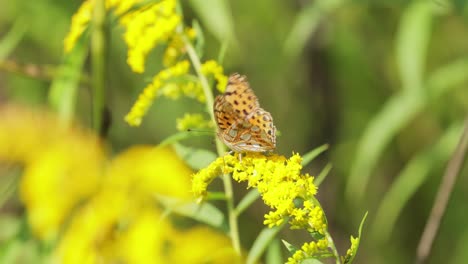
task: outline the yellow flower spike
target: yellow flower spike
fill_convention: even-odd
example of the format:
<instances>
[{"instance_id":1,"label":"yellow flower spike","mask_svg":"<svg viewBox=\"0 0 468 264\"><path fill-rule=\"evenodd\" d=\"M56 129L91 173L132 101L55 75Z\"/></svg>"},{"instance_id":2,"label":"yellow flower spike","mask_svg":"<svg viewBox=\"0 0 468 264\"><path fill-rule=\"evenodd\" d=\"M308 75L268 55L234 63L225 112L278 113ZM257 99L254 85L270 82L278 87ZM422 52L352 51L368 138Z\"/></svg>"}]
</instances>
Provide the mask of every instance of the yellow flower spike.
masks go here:
<instances>
[{"instance_id":1,"label":"yellow flower spike","mask_svg":"<svg viewBox=\"0 0 468 264\"><path fill-rule=\"evenodd\" d=\"M132 126L138 126L141 124L142 118L146 113L151 105L153 101L164 84L166 84L169 79L185 74L188 72L190 66L188 61L184 60L169 68L163 70L153 77L153 81L146 87L144 89L130 111L125 117L125 121Z\"/></svg>"},{"instance_id":2,"label":"yellow flower spike","mask_svg":"<svg viewBox=\"0 0 468 264\"><path fill-rule=\"evenodd\" d=\"M183 117L176 120L177 124L177 130L182 131L187 131L188 129L199 128L208 128L210 127L212 123L210 120L206 120L201 114L192 114L186 113Z\"/></svg>"},{"instance_id":3,"label":"yellow flower spike","mask_svg":"<svg viewBox=\"0 0 468 264\"><path fill-rule=\"evenodd\" d=\"M65 52L70 52L73 48L80 37L87 27L91 19L92 15L92 10L94 6L94 2L89 0L82 3L78 10L72 17L70 29L67 35L64 40L64 48Z\"/></svg>"},{"instance_id":4,"label":"yellow flower spike","mask_svg":"<svg viewBox=\"0 0 468 264\"><path fill-rule=\"evenodd\" d=\"M217 89L222 93L223 93L226 87L228 81L228 77L222 72L224 72L223 67L213 60L210 60L205 62L202 66L202 73L205 75L212 75L217 82Z\"/></svg>"},{"instance_id":5,"label":"yellow flower spike","mask_svg":"<svg viewBox=\"0 0 468 264\"><path fill-rule=\"evenodd\" d=\"M167 42L172 36L176 34L176 28L181 22L181 18L176 11L176 0L163 0L157 3L152 4L143 9L132 12L131 19L128 16L121 20L121 24L125 27L124 39L128 47L128 57L127 62L133 71L139 73L144 72L145 68L144 64L147 56L152 49L159 44Z\"/></svg>"}]
</instances>

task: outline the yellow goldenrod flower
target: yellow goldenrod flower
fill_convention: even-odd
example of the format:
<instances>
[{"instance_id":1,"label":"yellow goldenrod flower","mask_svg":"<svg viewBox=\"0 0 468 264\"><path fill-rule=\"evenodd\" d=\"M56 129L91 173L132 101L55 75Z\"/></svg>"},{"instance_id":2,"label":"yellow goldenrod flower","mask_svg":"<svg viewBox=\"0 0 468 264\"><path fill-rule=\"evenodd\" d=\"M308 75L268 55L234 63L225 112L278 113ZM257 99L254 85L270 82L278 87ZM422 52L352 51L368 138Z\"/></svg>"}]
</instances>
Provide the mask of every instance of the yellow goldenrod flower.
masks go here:
<instances>
[{"instance_id":1,"label":"yellow goldenrod flower","mask_svg":"<svg viewBox=\"0 0 468 264\"><path fill-rule=\"evenodd\" d=\"M210 120L206 120L201 114L192 114L186 113L183 117L176 120L177 124L177 130L182 131L187 131L188 129L199 128L208 128L212 126L212 122Z\"/></svg>"},{"instance_id":2,"label":"yellow goldenrod flower","mask_svg":"<svg viewBox=\"0 0 468 264\"><path fill-rule=\"evenodd\" d=\"M307 242L302 245L301 249L295 251L292 257L288 258L288 260L285 264L297 264L301 263L301 261L307 258L310 258L321 254L328 253L328 242L326 238L324 238L317 241Z\"/></svg>"},{"instance_id":3,"label":"yellow goldenrod flower","mask_svg":"<svg viewBox=\"0 0 468 264\"><path fill-rule=\"evenodd\" d=\"M76 13L72 17L72 19L69 32L68 33L64 40L64 49L66 53L72 50L76 43L88 26L91 20L92 15L92 11L94 7L94 0L88 0L83 2ZM107 10L113 9L113 11L117 16L127 11L131 8L136 4L141 2L143 0L106 0L105 5Z\"/></svg>"},{"instance_id":4,"label":"yellow goldenrod flower","mask_svg":"<svg viewBox=\"0 0 468 264\"><path fill-rule=\"evenodd\" d=\"M299 154L295 154L288 159L283 156L273 154L268 156L258 153L248 153L240 160L232 155L228 155L220 157L207 167L201 170L193 176L192 185L192 191L200 202L207 193L207 187L212 180L222 173L232 173L233 179L239 182L247 181L249 188L253 187L258 189L265 204L274 210L266 214L264 224L270 227L281 225L288 216L292 228L305 228L310 232L315 231L323 234L327 226L321 207L316 205L312 202L317 192L317 189L313 182L313 177L307 174L301 174L302 165L301 164L302 159ZM303 204L298 206L294 203L298 199L302 200Z\"/></svg>"},{"instance_id":5,"label":"yellow goldenrod flower","mask_svg":"<svg viewBox=\"0 0 468 264\"><path fill-rule=\"evenodd\" d=\"M169 251L170 252L168 261L165 263L203 263L224 264L245 263L245 260L236 253L232 247L231 242L227 236L220 233L216 232L209 228L205 227L196 227L186 231L173 234L172 241L173 245Z\"/></svg>"},{"instance_id":6,"label":"yellow goldenrod flower","mask_svg":"<svg viewBox=\"0 0 468 264\"><path fill-rule=\"evenodd\" d=\"M217 89L222 93L223 93L226 87L228 80L227 76L223 74L223 67L213 60L210 60L202 64L202 74L207 75L211 74L217 82Z\"/></svg>"},{"instance_id":7,"label":"yellow goldenrod flower","mask_svg":"<svg viewBox=\"0 0 468 264\"><path fill-rule=\"evenodd\" d=\"M94 5L92 1L89 0L82 3L82 4L76 13L72 17L71 25L70 30L64 40L64 48L65 52L71 51L80 37L87 27L90 21L92 16L92 12Z\"/></svg>"},{"instance_id":8,"label":"yellow goldenrod flower","mask_svg":"<svg viewBox=\"0 0 468 264\"><path fill-rule=\"evenodd\" d=\"M28 213L28 221L34 234L41 239L50 239L56 236L60 227L73 208L84 199L96 191L104 164L105 156L98 138L88 132L75 127L63 127L53 115L35 110L29 110L9 105L0 107L0 115L3 119L0 123L0 161L20 163L24 165L24 171L20 184L20 197Z\"/></svg>"},{"instance_id":9,"label":"yellow goldenrod flower","mask_svg":"<svg viewBox=\"0 0 468 264\"><path fill-rule=\"evenodd\" d=\"M146 57L153 48L159 44L167 42L175 33L177 27L181 22L181 17L176 11L176 0L163 0L161 1L150 5L126 15L124 19L120 21L126 30L124 35L124 39L128 47L128 53L127 62L134 72L140 73L144 72L144 65Z\"/></svg>"},{"instance_id":10,"label":"yellow goldenrod flower","mask_svg":"<svg viewBox=\"0 0 468 264\"><path fill-rule=\"evenodd\" d=\"M352 236L350 238L351 244L350 248L347 251L346 255L343 258L342 256L343 263L348 263L354 256L354 254L356 254L357 249L359 245L360 239L360 237L355 238Z\"/></svg>"},{"instance_id":11,"label":"yellow goldenrod flower","mask_svg":"<svg viewBox=\"0 0 468 264\"><path fill-rule=\"evenodd\" d=\"M161 71L155 76L153 77L153 81L146 87L144 89L130 111L125 117L125 121L129 124L133 126L138 126L141 124L142 118L145 114L160 90L164 85L167 85L171 78L177 77L183 75L187 73L189 69L189 61L184 60L169 68L167 68Z\"/></svg>"}]
</instances>

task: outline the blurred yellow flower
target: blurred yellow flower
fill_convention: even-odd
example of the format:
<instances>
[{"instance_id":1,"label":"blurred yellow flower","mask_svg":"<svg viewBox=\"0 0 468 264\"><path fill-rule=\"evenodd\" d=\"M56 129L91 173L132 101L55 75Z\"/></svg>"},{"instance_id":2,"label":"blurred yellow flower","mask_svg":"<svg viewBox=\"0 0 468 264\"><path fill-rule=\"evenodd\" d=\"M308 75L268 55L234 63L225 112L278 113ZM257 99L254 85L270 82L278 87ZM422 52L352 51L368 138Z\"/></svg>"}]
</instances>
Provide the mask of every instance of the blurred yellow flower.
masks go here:
<instances>
[{"instance_id":1,"label":"blurred yellow flower","mask_svg":"<svg viewBox=\"0 0 468 264\"><path fill-rule=\"evenodd\" d=\"M25 164L24 171L20 185L20 194L28 213L28 220L34 233L43 240L55 237L60 226L74 207L87 197L96 191L102 173L105 157L98 139L90 133L75 127L65 128L50 114L38 111L38 113L13 106L2 106L0 110L2 118L0 125L0 161L13 162L19 162Z\"/></svg>"},{"instance_id":2,"label":"blurred yellow flower","mask_svg":"<svg viewBox=\"0 0 468 264\"><path fill-rule=\"evenodd\" d=\"M0 114L3 118L0 124L0 162L18 162L24 164L24 174L21 180L21 196L26 208L29 222L34 233L41 239L49 239L58 243L53 250L53 261L66 264L83 263L173 263L177 256L183 256L183 263L202 263L207 260L217 263L238 263L228 238L210 229L194 227L178 230L166 213L162 214L162 207L154 196L163 195L185 200L191 199L190 189L191 185L190 178L192 172L170 147L136 146L121 153L110 161L107 160L99 140L90 133L75 127L67 128L60 125L53 115L10 106L0 107ZM211 255L215 248L220 250Z\"/></svg>"},{"instance_id":3,"label":"blurred yellow flower","mask_svg":"<svg viewBox=\"0 0 468 264\"><path fill-rule=\"evenodd\" d=\"M211 121L204 118L202 114L197 114L199 113L193 114L185 113L183 117L176 120L177 126L177 130L182 131L187 131L188 129L201 128L208 128L212 127L212 123Z\"/></svg>"},{"instance_id":4,"label":"blurred yellow flower","mask_svg":"<svg viewBox=\"0 0 468 264\"><path fill-rule=\"evenodd\" d=\"M212 75L215 79L217 82L217 88L222 94L226 88L228 80L227 76L222 72L224 72L223 67L213 60L209 60L202 64L202 73L205 75Z\"/></svg>"}]
</instances>

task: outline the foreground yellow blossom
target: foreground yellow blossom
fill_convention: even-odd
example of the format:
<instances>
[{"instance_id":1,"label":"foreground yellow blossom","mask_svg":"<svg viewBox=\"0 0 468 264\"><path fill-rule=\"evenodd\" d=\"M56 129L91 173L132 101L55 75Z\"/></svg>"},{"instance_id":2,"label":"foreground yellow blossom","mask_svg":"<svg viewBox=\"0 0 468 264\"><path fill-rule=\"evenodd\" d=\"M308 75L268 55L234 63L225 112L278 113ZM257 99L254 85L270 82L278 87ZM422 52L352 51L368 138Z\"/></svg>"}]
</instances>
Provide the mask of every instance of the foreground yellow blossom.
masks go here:
<instances>
[{"instance_id":1,"label":"foreground yellow blossom","mask_svg":"<svg viewBox=\"0 0 468 264\"><path fill-rule=\"evenodd\" d=\"M52 262L65 264L86 263L176 263L177 257L183 255L184 263L239 263L239 258L235 256L228 237L207 227L189 226L181 229L173 223L164 208L155 197L161 195L175 198L182 201L187 201L191 198L190 189L190 176L192 172L170 147L138 146L132 147L111 159L107 157L99 140L91 133L77 127L63 127L53 115L36 110L27 110L19 107L1 106L0 111L2 118L0 125L0 162L23 164L24 170L20 184L21 199L26 209L31 230L39 239L48 241L52 247Z\"/></svg>"}]
</instances>

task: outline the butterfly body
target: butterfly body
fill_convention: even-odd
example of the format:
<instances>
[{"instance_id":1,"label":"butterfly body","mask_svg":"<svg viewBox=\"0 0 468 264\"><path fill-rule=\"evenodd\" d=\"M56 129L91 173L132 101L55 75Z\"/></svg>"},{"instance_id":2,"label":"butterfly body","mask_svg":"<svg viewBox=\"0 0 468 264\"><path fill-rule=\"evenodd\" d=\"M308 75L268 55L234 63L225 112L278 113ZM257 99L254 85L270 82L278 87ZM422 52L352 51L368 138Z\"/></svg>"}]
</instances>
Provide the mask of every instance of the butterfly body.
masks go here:
<instances>
[{"instance_id":1,"label":"butterfly body","mask_svg":"<svg viewBox=\"0 0 468 264\"><path fill-rule=\"evenodd\" d=\"M214 105L214 114L218 129L217 134L220 139L232 150L236 152L263 152L275 150L276 145L276 129L273 123L273 119L270 113L260 107L258 100L247 82L246 77L238 74L233 74L229 77L229 81L224 94L217 96Z\"/></svg>"}]
</instances>

